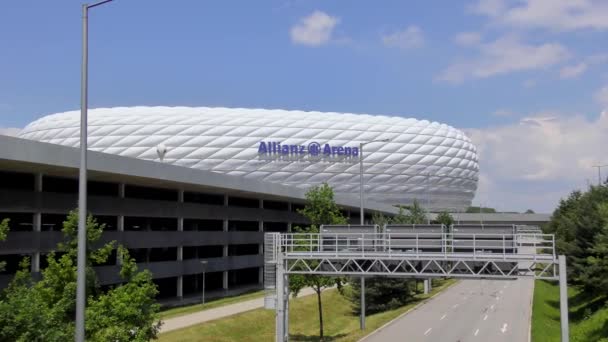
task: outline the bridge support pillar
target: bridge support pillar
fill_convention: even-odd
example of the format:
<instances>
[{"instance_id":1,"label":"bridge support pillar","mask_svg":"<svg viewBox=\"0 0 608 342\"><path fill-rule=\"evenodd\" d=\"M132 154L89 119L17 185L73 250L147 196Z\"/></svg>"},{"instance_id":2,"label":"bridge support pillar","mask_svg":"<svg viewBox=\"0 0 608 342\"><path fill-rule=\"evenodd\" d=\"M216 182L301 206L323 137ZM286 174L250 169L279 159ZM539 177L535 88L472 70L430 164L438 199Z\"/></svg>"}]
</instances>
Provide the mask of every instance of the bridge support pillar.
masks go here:
<instances>
[{"instance_id":1,"label":"bridge support pillar","mask_svg":"<svg viewBox=\"0 0 608 342\"><path fill-rule=\"evenodd\" d=\"M567 283L566 264L566 258L563 254L558 257L559 277L560 299L560 312L561 334L561 342L569 342L569 319L568 315L569 311L568 306Z\"/></svg>"},{"instance_id":2,"label":"bridge support pillar","mask_svg":"<svg viewBox=\"0 0 608 342\"><path fill-rule=\"evenodd\" d=\"M424 294L429 294L432 289L432 285L431 278L428 278L423 280L424 288Z\"/></svg>"},{"instance_id":3,"label":"bridge support pillar","mask_svg":"<svg viewBox=\"0 0 608 342\"><path fill-rule=\"evenodd\" d=\"M275 327L276 325L275 338L275 342L288 342L288 328L289 292L289 279L287 274L285 274L284 261L280 253L277 255L276 282L276 308Z\"/></svg>"},{"instance_id":4,"label":"bridge support pillar","mask_svg":"<svg viewBox=\"0 0 608 342\"><path fill-rule=\"evenodd\" d=\"M361 308L360 317L360 328L361 330L365 330L366 325L365 324L366 317L365 308L366 307L365 300L365 278L361 276L360 285L360 304Z\"/></svg>"}]
</instances>

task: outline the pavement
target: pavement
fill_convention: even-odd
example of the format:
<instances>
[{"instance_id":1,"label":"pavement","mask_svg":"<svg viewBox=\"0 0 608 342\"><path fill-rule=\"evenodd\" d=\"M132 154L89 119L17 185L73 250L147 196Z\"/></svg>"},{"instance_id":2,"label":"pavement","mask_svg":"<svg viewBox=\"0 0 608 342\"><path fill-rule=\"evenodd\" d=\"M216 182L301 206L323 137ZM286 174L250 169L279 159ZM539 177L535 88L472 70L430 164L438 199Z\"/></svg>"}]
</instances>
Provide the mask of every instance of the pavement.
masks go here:
<instances>
[{"instance_id":1,"label":"pavement","mask_svg":"<svg viewBox=\"0 0 608 342\"><path fill-rule=\"evenodd\" d=\"M463 342L467 341L518 342L528 342L534 279L523 278L515 280L463 280L447 289L421 306L364 339L364 342L410 341L421 342Z\"/></svg>"},{"instance_id":2,"label":"pavement","mask_svg":"<svg viewBox=\"0 0 608 342\"><path fill-rule=\"evenodd\" d=\"M204 310L197 312L163 320L163 324L161 327L160 334L175 330L206 322L249 311L264 307L264 297L260 298L249 300L227 305L211 309ZM299 292L298 297L306 296L315 293L312 289L306 288Z\"/></svg>"}]
</instances>

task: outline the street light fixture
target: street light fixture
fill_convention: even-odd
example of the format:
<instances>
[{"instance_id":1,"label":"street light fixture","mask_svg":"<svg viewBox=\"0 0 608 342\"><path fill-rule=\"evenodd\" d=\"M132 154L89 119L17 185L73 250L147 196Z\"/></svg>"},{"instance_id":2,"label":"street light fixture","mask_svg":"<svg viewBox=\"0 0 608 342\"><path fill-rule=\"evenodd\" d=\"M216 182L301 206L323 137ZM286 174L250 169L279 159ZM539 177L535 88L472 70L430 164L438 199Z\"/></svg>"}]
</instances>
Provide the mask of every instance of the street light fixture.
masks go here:
<instances>
[{"instance_id":1,"label":"street light fixture","mask_svg":"<svg viewBox=\"0 0 608 342\"><path fill-rule=\"evenodd\" d=\"M367 142L361 143L359 145L360 168L360 225L364 225L364 197L363 192L364 194L363 187L364 189L363 176L363 147L366 145L376 142L388 142L391 140L389 139L383 139L379 140L375 140Z\"/></svg>"},{"instance_id":2,"label":"street light fixture","mask_svg":"<svg viewBox=\"0 0 608 342\"><path fill-rule=\"evenodd\" d=\"M387 142L391 139L382 139L380 140L376 140L365 142L359 144L360 171L360 225L364 225L364 194L363 187L364 189L363 174L363 147L368 144L376 142ZM360 285L361 289L360 294L360 302L361 306L360 317L360 329L363 330L365 329L365 278L362 276L360 279ZM362 249L364 243L362 240Z\"/></svg>"},{"instance_id":3,"label":"street light fixture","mask_svg":"<svg viewBox=\"0 0 608 342\"><path fill-rule=\"evenodd\" d=\"M99 6L112 1L113 0L105 0L90 4L82 4L82 49L81 82L81 109L80 132L80 158L79 181L78 204L79 211L78 232L77 265L77 282L76 305L75 334L75 342L84 342L85 332L86 278L85 272L86 262L86 226L87 212L86 208L87 202L87 140L88 80L88 13L89 9Z\"/></svg>"},{"instance_id":4,"label":"street light fixture","mask_svg":"<svg viewBox=\"0 0 608 342\"><path fill-rule=\"evenodd\" d=\"M202 282L202 305L206 304L205 303L205 276L206 268L208 263L207 260L201 260L200 263L202 266L202 273L203 277Z\"/></svg>"},{"instance_id":5,"label":"street light fixture","mask_svg":"<svg viewBox=\"0 0 608 342\"><path fill-rule=\"evenodd\" d=\"M591 167L596 167L598 170L598 186L601 185L601 168L604 167L608 167L608 164L604 164L606 165L594 165Z\"/></svg>"}]
</instances>

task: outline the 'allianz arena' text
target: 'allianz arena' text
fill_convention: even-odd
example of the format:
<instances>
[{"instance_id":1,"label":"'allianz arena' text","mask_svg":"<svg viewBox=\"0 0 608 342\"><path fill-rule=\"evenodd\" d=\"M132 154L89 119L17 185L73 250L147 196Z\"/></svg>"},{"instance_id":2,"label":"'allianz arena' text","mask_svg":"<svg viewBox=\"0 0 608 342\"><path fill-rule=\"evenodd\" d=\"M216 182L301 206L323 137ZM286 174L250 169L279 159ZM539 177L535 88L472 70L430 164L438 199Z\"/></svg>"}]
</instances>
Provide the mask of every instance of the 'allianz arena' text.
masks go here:
<instances>
[{"instance_id":1,"label":"'allianz arena' text","mask_svg":"<svg viewBox=\"0 0 608 342\"><path fill-rule=\"evenodd\" d=\"M409 204L417 198L423 206L438 209L461 210L470 205L476 191L478 178L478 160L475 147L461 131L444 124L408 118L351 114L258 109L189 107L115 107L89 110L89 148L96 151L158 161L157 147L163 146L167 149L162 162L305 188L328 181L338 193L359 195L359 157L363 155L364 177L366 199L392 204ZM24 138L75 147L79 146L79 110L46 116L28 125L19 135ZM386 139L390 141L370 143L360 150L360 143Z\"/></svg>"}]
</instances>

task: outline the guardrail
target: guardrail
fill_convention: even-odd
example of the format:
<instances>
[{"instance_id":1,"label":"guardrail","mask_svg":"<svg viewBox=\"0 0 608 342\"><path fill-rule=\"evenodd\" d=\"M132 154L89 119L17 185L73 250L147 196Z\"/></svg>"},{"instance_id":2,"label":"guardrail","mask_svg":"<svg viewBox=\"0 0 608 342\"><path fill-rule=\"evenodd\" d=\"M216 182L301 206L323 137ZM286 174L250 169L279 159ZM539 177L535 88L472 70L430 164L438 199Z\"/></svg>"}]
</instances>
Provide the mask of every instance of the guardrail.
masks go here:
<instances>
[{"instance_id":1,"label":"guardrail","mask_svg":"<svg viewBox=\"0 0 608 342\"><path fill-rule=\"evenodd\" d=\"M481 233L477 234L459 233L420 233L295 233L281 234L277 246L286 256L293 255L300 255L341 257L346 256L352 257L357 256L361 257L372 256L401 257L405 255L410 255L423 257L427 255L438 255L453 256L466 255L475 259L489 257L513 260L515 256L543 256L555 258L555 245L554 236L549 234L503 234Z\"/></svg>"}]
</instances>

